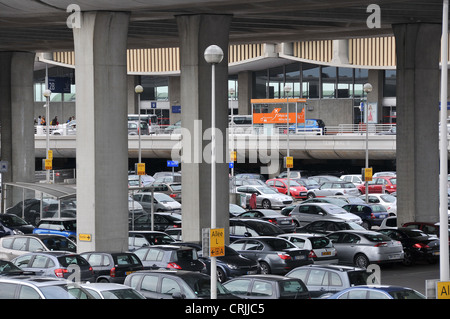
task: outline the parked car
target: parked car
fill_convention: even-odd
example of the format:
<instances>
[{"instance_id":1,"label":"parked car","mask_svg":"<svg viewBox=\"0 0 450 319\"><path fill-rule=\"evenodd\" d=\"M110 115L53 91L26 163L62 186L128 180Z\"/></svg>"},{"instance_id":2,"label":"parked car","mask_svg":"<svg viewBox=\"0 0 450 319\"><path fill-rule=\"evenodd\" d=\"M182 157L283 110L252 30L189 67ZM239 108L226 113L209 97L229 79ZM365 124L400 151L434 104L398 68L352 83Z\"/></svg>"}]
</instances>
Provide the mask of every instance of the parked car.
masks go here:
<instances>
[{"instance_id":1,"label":"parked car","mask_svg":"<svg viewBox=\"0 0 450 319\"><path fill-rule=\"evenodd\" d=\"M256 237L236 240L229 246L247 258L257 261L260 265L262 274L285 274L292 269L299 266L313 263L312 258L309 257L309 250L305 249L300 249L288 241L282 238L267 236L263 237Z\"/></svg>"},{"instance_id":2,"label":"parked car","mask_svg":"<svg viewBox=\"0 0 450 319\"><path fill-rule=\"evenodd\" d=\"M395 177L397 175L395 171L379 171L381 172L377 172L373 174L373 177L386 176L393 176Z\"/></svg>"},{"instance_id":3,"label":"parked car","mask_svg":"<svg viewBox=\"0 0 450 319\"><path fill-rule=\"evenodd\" d=\"M147 122L141 120L140 125L139 124L139 120L135 121L128 121L128 135L148 135L150 134L150 130L149 126Z\"/></svg>"},{"instance_id":4,"label":"parked car","mask_svg":"<svg viewBox=\"0 0 450 319\"><path fill-rule=\"evenodd\" d=\"M290 179L295 179L306 178L304 177L308 175L308 172L304 170L291 170L290 169L289 174ZM277 178L278 179L286 179L288 176L287 171L284 171L278 175Z\"/></svg>"},{"instance_id":5,"label":"parked car","mask_svg":"<svg viewBox=\"0 0 450 319\"><path fill-rule=\"evenodd\" d=\"M43 252L33 252L22 255L13 259L11 262L25 271L31 271L37 276L53 277L73 280L77 282L95 281L94 273L92 267L83 257L78 254L61 251L45 251ZM75 271L70 267L76 267L78 271Z\"/></svg>"},{"instance_id":6,"label":"parked car","mask_svg":"<svg viewBox=\"0 0 450 319\"><path fill-rule=\"evenodd\" d=\"M368 202L371 204L379 204L383 205L391 216L397 214L397 198L394 196L390 194L376 193L378 194L368 194ZM361 195L360 198L365 201L365 199L366 195Z\"/></svg>"},{"instance_id":7,"label":"parked car","mask_svg":"<svg viewBox=\"0 0 450 319\"><path fill-rule=\"evenodd\" d=\"M325 219L314 221L301 228L297 228L297 233L312 233L325 234L329 234L336 231L343 230L365 230L361 225L356 223L338 219Z\"/></svg>"},{"instance_id":8,"label":"parked car","mask_svg":"<svg viewBox=\"0 0 450 319\"><path fill-rule=\"evenodd\" d=\"M310 299L310 294L306 286L301 280L294 278L290 278L279 275L261 275L246 275L235 278L224 283L224 287L233 294L244 299Z\"/></svg>"},{"instance_id":9,"label":"parked car","mask_svg":"<svg viewBox=\"0 0 450 319\"><path fill-rule=\"evenodd\" d=\"M225 245L225 255L216 257L217 271L217 280L222 283L223 283L232 278L244 275L251 274L255 274L260 273L259 264L255 261L243 256L227 245ZM202 249L202 244L198 243L186 242L178 242L180 243L175 243L175 245L192 247L197 250L197 253L200 259L206 266L204 270L207 274L211 274L210 266L211 262L209 257L203 256Z\"/></svg>"},{"instance_id":10,"label":"parked car","mask_svg":"<svg viewBox=\"0 0 450 319\"><path fill-rule=\"evenodd\" d=\"M325 203L332 204L337 206L342 207L347 204L349 204L345 200L336 196L326 196L328 197L310 198L301 202L302 204L317 203Z\"/></svg>"},{"instance_id":11,"label":"parked car","mask_svg":"<svg viewBox=\"0 0 450 319\"><path fill-rule=\"evenodd\" d=\"M172 183L168 182L169 183L153 183L152 186L153 187L155 192L163 193L167 195L175 200L180 203L182 203L182 184L173 182ZM156 196L154 197L158 200Z\"/></svg>"},{"instance_id":12,"label":"parked car","mask_svg":"<svg viewBox=\"0 0 450 319\"><path fill-rule=\"evenodd\" d=\"M205 268L205 264L199 259L196 249L189 247L170 245L158 245L154 246L140 248L134 251L143 264L145 269L155 270L156 269L170 269L194 271L201 271Z\"/></svg>"},{"instance_id":13,"label":"parked car","mask_svg":"<svg viewBox=\"0 0 450 319\"><path fill-rule=\"evenodd\" d=\"M336 195L334 196L329 196L326 198L334 198L339 199L344 201L348 204L365 204L365 202L361 197L350 195ZM343 207L342 205L341 207Z\"/></svg>"},{"instance_id":14,"label":"parked car","mask_svg":"<svg viewBox=\"0 0 450 319\"><path fill-rule=\"evenodd\" d=\"M334 181L342 181L339 177L332 175L314 175L316 176L311 176L308 178L315 180L319 185L325 182Z\"/></svg>"},{"instance_id":15,"label":"parked car","mask_svg":"<svg viewBox=\"0 0 450 319\"><path fill-rule=\"evenodd\" d=\"M128 196L128 214L129 218L134 218L138 216L146 213L146 212L143 208L143 207L139 202L135 200L130 196Z\"/></svg>"},{"instance_id":16,"label":"parked car","mask_svg":"<svg viewBox=\"0 0 450 319\"><path fill-rule=\"evenodd\" d=\"M348 212L344 209L338 206L332 204L322 203L311 203L307 204L299 204L291 211L290 215L294 220L298 227L303 226L314 221L322 219L336 218L357 223L358 224L362 224L362 221L360 217Z\"/></svg>"},{"instance_id":17,"label":"parked car","mask_svg":"<svg viewBox=\"0 0 450 319\"><path fill-rule=\"evenodd\" d=\"M302 123L297 123L297 130L295 124L290 126L289 128L289 132L292 133L296 133L313 132L317 134L318 135L325 135L326 133L326 129L324 121L320 119L307 119Z\"/></svg>"},{"instance_id":18,"label":"parked car","mask_svg":"<svg viewBox=\"0 0 450 319\"><path fill-rule=\"evenodd\" d=\"M301 185L307 188L307 190L312 189L319 188L320 184L315 180L310 178L298 178L294 180Z\"/></svg>"},{"instance_id":19,"label":"parked car","mask_svg":"<svg viewBox=\"0 0 450 319\"><path fill-rule=\"evenodd\" d=\"M122 284L110 283L100 283L87 283L81 284L81 287L85 289L91 295L96 299L146 299L142 294L133 288Z\"/></svg>"},{"instance_id":20,"label":"parked car","mask_svg":"<svg viewBox=\"0 0 450 319\"><path fill-rule=\"evenodd\" d=\"M180 214L162 213L153 213L153 231L164 231L168 228L178 228L182 226L182 219ZM137 217L133 220L129 220L129 230L139 231L146 230L152 230L152 214L144 214Z\"/></svg>"},{"instance_id":21,"label":"parked car","mask_svg":"<svg viewBox=\"0 0 450 319\"><path fill-rule=\"evenodd\" d=\"M440 230L439 223L423 222L407 222L402 225L402 227L413 229L417 229L422 231L428 235L434 235L438 237L440 236Z\"/></svg>"},{"instance_id":22,"label":"parked car","mask_svg":"<svg viewBox=\"0 0 450 319\"><path fill-rule=\"evenodd\" d=\"M266 179L263 175L255 173L239 173L235 175L236 180L237 179L258 179L264 182L266 181Z\"/></svg>"},{"instance_id":23,"label":"parked car","mask_svg":"<svg viewBox=\"0 0 450 319\"><path fill-rule=\"evenodd\" d=\"M163 193L155 192L154 191L153 212L174 212L181 213L181 204L177 201L168 195ZM140 203L145 211L148 213L150 213L152 209L152 192L139 192L132 195L133 199Z\"/></svg>"},{"instance_id":24,"label":"parked car","mask_svg":"<svg viewBox=\"0 0 450 319\"><path fill-rule=\"evenodd\" d=\"M154 183L173 183L171 182L181 183L181 180L182 176L181 172L163 171L159 171L161 172L156 172L153 176L155 179Z\"/></svg>"},{"instance_id":25,"label":"parked car","mask_svg":"<svg viewBox=\"0 0 450 319\"><path fill-rule=\"evenodd\" d=\"M128 175L128 185L130 188L135 187L148 187L152 185L152 184L155 180L152 176L146 175L136 175L130 174L132 175ZM139 179L141 180L141 184L139 186Z\"/></svg>"},{"instance_id":26,"label":"parked car","mask_svg":"<svg viewBox=\"0 0 450 319\"><path fill-rule=\"evenodd\" d=\"M289 179L289 186L290 188L289 195L287 190L288 188L288 183L287 179L283 179L279 178L281 179L270 179L266 181L266 184L271 187L275 188L279 193L285 194L293 197L297 199L306 199L307 197L307 188L303 186L297 182L293 179Z\"/></svg>"},{"instance_id":27,"label":"parked car","mask_svg":"<svg viewBox=\"0 0 450 319\"><path fill-rule=\"evenodd\" d=\"M362 179L362 175L360 174L350 174L348 175L342 175L341 174L340 179L344 181L354 183L352 184L359 185L364 183L364 181Z\"/></svg>"},{"instance_id":28,"label":"parked car","mask_svg":"<svg viewBox=\"0 0 450 319\"><path fill-rule=\"evenodd\" d=\"M327 298L330 299L403 299L426 299L426 297L419 292L407 287L391 286L356 286L354 287L350 287L339 292Z\"/></svg>"},{"instance_id":29,"label":"parked car","mask_svg":"<svg viewBox=\"0 0 450 319\"><path fill-rule=\"evenodd\" d=\"M375 204L371 204L369 205L364 203L362 204L350 204L343 206L343 209L358 216L362 219L362 226L366 229L370 229L374 226L380 226L382 222L389 214L383 205Z\"/></svg>"},{"instance_id":30,"label":"parked car","mask_svg":"<svg viewBox=\"0 0 450 319\"><path fill-rule=\"evenodd\" d=\"M424 260L430 263L435 263L439 261L440 246L439 239L435 236L430 236L417 229L413 229L402 227L395 229L380 229L378 232L398 241L403 245L404 255L403 264L408 266L420 260Z\"/></svg>"},{"instance_id":31,"label":"parked car","mask_svg":"<svg viewBox=\"0 0 450 319\"><path fill-rule=\"evenodd\" d=\"M229 220L229 231L230 243L238 239L250 237L265 236L276 236L285 232L279 227L269 222L261 220L253 219L233 218Z\"/></svg>"},{"instance_id":32,"label":"parked car","mask_svg":"<svg viewBox=\"0 0 450 319\"><path fill-rule=\"evenodd\" d=\"M182 228L167 228L164 232L176 241L182 241Z\"/></svg>"},{"instance_id":33,"label":"parked car","mask_svg":"<svg viewBox=\"0 0 450 319\"><path fill-rule=\"evenodd\" d=\"M129 231L128 242L128 247L129 251L133 251L139 248L148 246L157 245L173 244L176 240L165 232L157 231Z\"/></svg>"},{"instance_id":34,"label":"parked car","mask_svg":"<svg viewBox=\"0 0 450 319\"><path fill-rule=\"evenodd\" d=\"M280 213L273 210L267 209L262 209L258 210L250 210L242 213L236 216L238 218L255 218L267 221L272 223L278 226L285 232L294 232L296 227L293 218L289 216L285 216Z\"/></svg>"},{"instance_id":35,"label":"parked car","mask_svg":"<svg viewBox=\"0 0 450 319\"><path fill-rule=\"evenodd\" d=\"M128 252L102 252L92 251L79 254L87 260L92 267L95 279L95 282L104 283L117 283L122 284L126 276L130 273L144 269L143 265L139 258L134 253Z\"/></svg>"},{"instance_id":36,"label":"parked car","mask_svg":"<svg viewBox=\"0 0 450 319\"><path fill-rule=\"evenodd\" d=\"M17 257L30 252L45 251L67 251L76 253L77 249L76 244L66 237L60 235L34 234L26 234L22 235L7 236L0 238L0 259L7 260L11 260Z\"/></svg>"},{"instance_id":37,"label":"parked car","mask_svg":"<svg viewBox=\"0 0 450 319\"><path fill-rule=\"evenodd\" d=\"M1 237L3 232L6 236L7 231L8 232L12 235L17 234L28 234L33 232L34 226L30 224L23 219L14 214L4 213L0 215L0 235ZM7 230L9 229L10 231Z\"/></svg>"},{"instance_id":38,"label":"parked car","mask_svg":"<svg viewBox=\"0 0 450 319\"><path fill-rule=\"evenodd\" d=\"M318 189L312 189L308 190L307 195L308 198L321 197L339 195L349 195L358 196L360 193L357 187L353 183L342 181L336 181L332 182L325 182L320 185Z\"/></svg>"},{"instance_id":39,"label":"parked car","mask_svg":"<svg viewBox=\"0 0 450 319\"><path fill-rule=\"evenodd\" d=\"M367 185L369 193L380 193L391 194L395 192L396 192L397 188L396 181L396 176L381 176L377 177L373 177L372 181L367 182L368 186ZM360 189L362 194L365 194L365 186L364 184L358 189Z\"/></svg>"},{"instance_id":40,"label":"parked car","mask_svg":"<svg viewBox=\"0 0 450 319\"><path fill-rule=\"evenodd\" d=\"M289 234L278 235L278 237L286 239L292 243L296 246L301 249L306 249L310 251L309 255L313 260L314 264L338 264L337 251L330 240L330 239L323 235L315 234L311 234L291 233Z\"/></svg>"},{"instance_id":41,"label":"parked car","mask_svg":"<svg viewBox=\"0 0 450 319\"><path fill-rule=\"evenodd\" d=\"M126 278L124 284L137 290L148 299L209 299L211 296L211 277L203 273L191 271L173 270L145 270L130 274ZM238 299L222 286L220 282L217 282L217 298L220 299Z\"/></svg>"},{"instance_id":42,"label":"parked car","mask_svg":"<svg viewBox=\"0 0 450 319\"><path fill-rule=\"evenodd\" d=\"M18 267L16 265L9 261L4 260L0 260L0 276L7 276L22 275L29 274L27 275L32 275L35 273L33 272L26 272Z\"/></svg>"},{"instance_id":43,"label":"parked car","mask_svg":"<svg viewBox=\"0 0 450 319\"><path fill-rule=\"evenodd\" d=\"M326 236L332 241L338 253L339 263L354 265L361 268L367 268L368 265L373 263L376 264L400 262L403 260L404 256L403 248L400 242L380 233L366 230L362 231L354 230L346 230L332 233Z\"/></svg>"},{"instance_id":44,"label":"parked car","mask_svg":"<svg viewBox=\"0 0 450 319\"><path fill-rule=\"evenodd\" d=\"M61 235L66 237L75 242L76 242L76 235L77 237L76 228L76 218L57 218L55 219L43 219L38 223L37 227L33 229L33 234L48 234Z\"/></svg>"},{"instance_id":45,"label":"parked car","mask_svg":"<svg viewBox=\"0 0 450 319\"><path fill-rule=\"evenodd\" d=\"M241 213L246 212L246 210L240 206L235 204L231 204L230 202L229 207L229 209L230 217L239 215Z\"/></svg>"},{"instance_id":46,"label":"parked car","mask_svg":"<svg viewBox=\"0 0 450 319\"><path fill-rule=\"evenodd\" d=\"M238 179L235 177L231 177L229 182L230 192L231 193L236 193L238 187L243 186L249 185L262 186L266 186L265 182L260 179Z\"/></svg>"},{"instance_id":47,"label":"parked car","mask_svg":"<svg viewBox=\"0 0 450 319\"><path fill-rule=\"evenodd\" d=\"M35 276L34 275L28 276L19 275L17 276L0 277L0 299L95 299L88 292L77 283L72 282L59 278Z\"/></svg>"},{"instance_id":48,"label":"parked car","mask_svg":"<svg viewBox=\"0 0 450 319\"><path fill-rule=\"evenodd\" d=\"M270 187L266 186L260 186L249 185L245 186L237 187L237 193L246 195L247 198L246 201L249 202L250 197L254 192L256 195L256 206L266 209L277 208L282 208L289 205L293 203L292 197L282 194Z\"/></svg>"},{"instance_id":49,"label":"parked car","mask_svg":"<svg viewBox=\"0 0 450 319\"><path fill-rule=\"evenodd\" d=\"M315 264L295 268L285 275L287 277L299 278L306 286L312 298L318 298L326 294L334 293L350 287L369 284L368 279L371 273L367 272L366 269L340 265L316 265Z\"/></svg>"}]
</instances>

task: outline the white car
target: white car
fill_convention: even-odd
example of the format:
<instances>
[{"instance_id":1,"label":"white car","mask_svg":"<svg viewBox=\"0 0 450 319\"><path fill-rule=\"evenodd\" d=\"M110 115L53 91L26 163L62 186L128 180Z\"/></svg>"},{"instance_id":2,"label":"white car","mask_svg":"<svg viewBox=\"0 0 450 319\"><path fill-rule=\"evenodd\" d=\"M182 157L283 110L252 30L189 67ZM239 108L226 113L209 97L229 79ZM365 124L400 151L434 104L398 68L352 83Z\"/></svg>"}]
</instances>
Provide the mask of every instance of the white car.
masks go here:
<instances>
[{"instance_id":1,"label":"white car","mask_svg":"<svg viewBox=\"0 0 450 319\"><path fill-rule=\"evenodd\" d=\"M245 185L237 188L236 193L241 194L246 196L246 202L248 205L251 195L256 192L256 206L261 207L265 209L278 208L283 208L292 204L294 199L290 196L285 195L280 193L276 190L268 186L250 185Z\"/></svg>"},{"instance_id":2,"label":"white car","mask_svg":"<svg viewBox=\"0 0 450 319\"><path fill-rule=\"evenodd\" d=\"M154 212L168 212L181 213L181 204L168 195L163 193L154 192L154 199L153 206ZM141 204L144 210L148 213L150 213L152 208L152 192L139 192L134 194L133 195L133 199Z\"/></svg>"},{"instance_id":3,"label":"white car","mask_svg":"<svg viewBox=\"0 0 450 319\"><path fill-rule=\"evenodd\" d=\"M122 284L112 283L87 283L79 285L86 290L96 299L146 299L142 294L133 288Z\"/></svg>"},{"instance_id":4,"label":"white car","mask_svg":"<svg viewBox=\"0 0 450 319\"><path fill-rule=\"evenodd\" d=\"M396 197L389 194L377 193L370 193L372 194L368 194L368 198L369 204L375 203L383 205L386 209L388 211L389 215L397 215L397 199ZM365 201L365 195L362 195L359 197Z\"/></svg>"},{"instance_id":5,"label":"white car","mask_svg":"<svg viewBox=\"0 0 450 319\"><path fill-rule=\"evenodd\" d=\"M340 176L340 179L347 182L351 182L356 185L360 185L364 183L362 180L362 178L361 174L352 174L348 175L344 175Z\"/></svg>"},{"instance_id":6,"label":"white car","mask_svg":"<svg viewBox=\"0 0 450 319\"><path fill-rule=\"evenodd\" d=\"M337 251L330 240L326 236L318 234L314 234L288 233L277 236L286 239L301 249L305 249L310 250L310 255L314 262L314 264L337 264L338 262Z\"/></svg>"},{"instance_id":7,"label":"white car","mask_svg":"<svg viewBox=\"0 0 450 319\"><path fill-rule=\"evenodd\" d=\"M308 198L323 197L328 196L345 195L349 195L358 196L360 193L358 189L354 184L350 182L340 181L328 181L323 183L316 189L312 189L308 190L307 195Z\"/></svg>"}]
</instances>

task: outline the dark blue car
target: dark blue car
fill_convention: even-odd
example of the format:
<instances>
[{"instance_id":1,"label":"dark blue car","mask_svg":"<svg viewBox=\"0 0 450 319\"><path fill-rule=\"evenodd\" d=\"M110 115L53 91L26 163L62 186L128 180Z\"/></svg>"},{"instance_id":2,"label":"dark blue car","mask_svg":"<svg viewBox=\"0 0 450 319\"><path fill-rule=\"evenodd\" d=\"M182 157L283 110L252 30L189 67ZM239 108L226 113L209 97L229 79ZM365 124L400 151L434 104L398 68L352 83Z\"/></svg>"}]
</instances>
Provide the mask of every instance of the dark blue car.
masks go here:
<instances>
[{"instance_id":1,"label":"dark blue car","mask_svg":"<svg viewBox=\"0 0 450 319\"><path fill-rule=\"evenodd\" d=\"M385 207L379 204L347 204L342 207L349 212L354 214L358 216L362 219L362 226L367 229L371 229L372 226L380 226L382 222L385 218L389 216L389 214Z\"/></svg>"}]
</instances>

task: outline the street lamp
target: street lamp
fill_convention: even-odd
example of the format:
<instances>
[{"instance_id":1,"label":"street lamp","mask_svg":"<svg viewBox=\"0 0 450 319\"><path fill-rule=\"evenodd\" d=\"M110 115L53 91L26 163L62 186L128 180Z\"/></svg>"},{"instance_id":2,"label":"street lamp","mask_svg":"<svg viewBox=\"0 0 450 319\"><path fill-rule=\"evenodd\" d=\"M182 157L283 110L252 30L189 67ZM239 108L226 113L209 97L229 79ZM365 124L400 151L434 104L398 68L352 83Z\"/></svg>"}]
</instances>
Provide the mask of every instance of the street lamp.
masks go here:
<instances>
[{"instance_id":1,"label":"street lamp","mask_svg":"<svg viewBox=\"0 0 450 319\"><path fill-rule=\"evenodd\" d=\"M224 54L222 49L216 45L212 45L207 47L204 53L205 61L210 64L212 68L211 85L211 149L211 229L216 228L216 165L215 147L216 149L215 132L215 65L222 61ZM210 265L211 271L211 299L217 299L217 266L216 257L212 256Z\"/></svg>"},{"instance_id":2,"label":"street lamp","mask_svg":"<svg viewBox=\"0 0 450 319\"><path fill-rule=\"evenodd\" d=\"M286 119L287 127L286 133L287 135L287 150L285 164L286 162L287 174L287 196L290 196L290 165L288 165L288 159L290 156L290 152L289 123L289 103L288 96L291 90L291 88L289 85L285 85L284 88L287 104L287 121ZM294 129L297 130L297 127Z\"/></svg>"},{"instance_id":3,"label":"street lamp","mask_svg":"<svg viewBox=\"0 0 450 319\"><path fill-rule=\"evenodd\" d=\"M46 89L43 93L43 94L46 99L46 106L45 104L46 110L46 121L45 119L46 127L46 159L48 159L49 151L49 113L50 101L51 91L48 89ZM50 170L47 169L46 172L46 182L49 183L50 183Z\"/></svg>"},{"instance_id":4,"label":"street lamp","mask_svg":"<svg viewBox=\"0 0 450 319\"><path fill-rule=\"evenodd\" d=\"M138 163L141 164L141 113L140 100L140 96L143 91L143 87L141 85L137 85L135 88L135 92L138 96ZM139 174L139 187L141 187L141 174Z\"/></svg>"},{"instance_id":5,"label":"street lamp","mask_svg":"<svg viewBox=\"0 0 450 319\"><path fill-rule=\"evenodd\" d=\"M372 92L372 86L370 83L366 83L365 85L364 83L363 89L366 94L366 102L365 113L366 133L366 137L365 156L365 168L368 169L369 162L368 155L368 105L368 101L367 99L368 93ZM365 198L367 204L368 202L368 183L366 179L365 180Z\"/></svg>"}]
</instances>

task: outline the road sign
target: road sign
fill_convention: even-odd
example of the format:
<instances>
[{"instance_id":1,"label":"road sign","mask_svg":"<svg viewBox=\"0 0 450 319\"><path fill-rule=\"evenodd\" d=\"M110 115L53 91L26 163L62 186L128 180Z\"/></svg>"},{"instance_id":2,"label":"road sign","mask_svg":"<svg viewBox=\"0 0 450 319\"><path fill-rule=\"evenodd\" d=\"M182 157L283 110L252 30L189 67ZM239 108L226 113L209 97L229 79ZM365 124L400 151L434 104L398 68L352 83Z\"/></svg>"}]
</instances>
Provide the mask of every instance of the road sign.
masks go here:
<instances>
[{"instance_id":1,"label":"road sign","mask_svg":"<svg viewBox=\"0 0 450 319\"><path fill-rule=\"evenodd\" d=\"M364 168L362 169L363 181L372 181L373 172L372 168Z\"/></svg>"},{"instance_id":2,"label":"road sign","mask_svg":"<svg viewBox=\"0 0 450 319\"><path fill-rule=\"evenodd\" d=\"M437 299L450 299L450 282L437 282Z\"/></svg>"},{"instance_id":3,"label":"road sign","mask_svg":"<svg viewBox=\"0 0 450 319\"><path fill-rule=\"evenodd\" d=\"M233 162L235 162L237 158L237 153L236 151L232 151L230 154L230 160Z\"/></svg>"},{"instance_id":4,"label":"road sign","mask_svg":"<svg viewBox=\"0 0 450 319\"><path fill-rule=\"evenodd\" d=\"M67 77L48 77L48 89L53 93L71 93L71 78Z\"/></svg>"},{"instance_id":5,"label":"road sign","mask_svg":"<svg viewBox=\"0 0 450 319\"><path fill-rule=\"evenodd\" d=\"M48 150L47 159L52 160L53 158L53 151L52 150Z\"/></svg>"},{"instance_id":6,"label":"road sign","mask_svg":"<svg viewBox=\"0 0 450 319\"><path fill-rule=\"evenodd\" d=\"M232 162L229 163L229 168L234 168L234 163Z\"/></svg>"},{"instance_id":7,"label":"road sign","mask_svg":"<svg viewBox=\"0 0 450 319\"><path fill-rule=\"evenodd\" d=\"M179 163L178 161L174 161L168 160L167 163L167 167L178 167Z\"/></svg>"},{"instance_id":8,"label":"road sign","mask_svg":"<svg viewBox=\"0 0 450 319\"><path fill-rule=\"evenodd\" d=\"M137 175L145 175L145 163L138 163L136 165L137 167L136 172L137 170Z\"/></svg>"},{"instance_id":9,"label":"road sign","mask_svg":"<svg viewBox=\"0 0 450 319\"><path fill-rule=\"evenodd\" d=\"M225 250L225 243L224 228L216 228L214 229L210 229L210 257L214 257L223 256L225 255L224 248Z\"/></svg>"},{"instance_id":10,"label":"road sign","mask_svg":"<svg viewBox=\"0 0 450 319\"><path fill-rule=\"evenodd\" d=\"M79 234L78 237L79 240L82 241L89 241L89 243L92 239L92 238L91 234Z\"/></svg>"},{"instance_id":11,"label":"road sign","mask_svg":"<svg viewBox=\"0 0 450 319\"><path fill-rule=\"evenodd\" d=\"M285 157L285 164L286 168L293 168L293 157Z\"/></svg>"},{"instance_id":12,"label":"road sign","mask_svg":"<svg viewBox=\"0 0 450 319\"><path fill-rule=\"evenodd\" d=\"M45 169L48 170L52 170L52 160L50 159L45 159Z\"/></svg>"},{"instance_id":13,"label":"road sign","mask_svg":"<svg viewBox=\"0 0 450 319\"><path fill-rule=\"evenodd\" d=\"M8 170L8 161L0 161L0 173L6 173Z\"/></svg>"}]
</instances>

